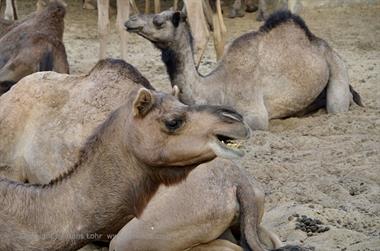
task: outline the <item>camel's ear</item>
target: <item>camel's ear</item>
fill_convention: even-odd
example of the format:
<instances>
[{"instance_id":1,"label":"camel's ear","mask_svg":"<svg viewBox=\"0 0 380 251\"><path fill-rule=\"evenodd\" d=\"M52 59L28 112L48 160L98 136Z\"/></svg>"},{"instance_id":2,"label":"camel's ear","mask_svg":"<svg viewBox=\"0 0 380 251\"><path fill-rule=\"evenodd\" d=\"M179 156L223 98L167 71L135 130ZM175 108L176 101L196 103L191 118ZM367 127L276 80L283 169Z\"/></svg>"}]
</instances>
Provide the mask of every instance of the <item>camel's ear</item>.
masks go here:
<instances>
[{"instance_id":1,"label":"camel's ear","mask_svg":"<svg viewBox=\"0 0 380 251\"><path fill-rule=\"evenodd\" d=\"M133 115L136 117L144 117L150 110L153 106L154 102L154 97L152 93L147 89L145 88L141 88L138 92L138 93L133 103Z\"/></svg>"},{"instance_id":2,"label":"camel's ear","mask_svg":"<svg viewBox=\"0 0 380 251\"><path fill-rule=\"evenodd\" d=\"M172 89L172 95L176 97L177 98L179 98L180 89L179 88L177 85L174 85Z\"/></svg>"},{"instance_id":3,"label":"camel's ear","mask_svg":"<svg viewBox=\"0 0 380 251\"><path fill-rule=\"evenodd\" d=\"M178 26L181 21L185 21L186 20L186 16L183 12L179 11L175 11L177 12L174 12L172 18L172 22L175 27L179 27Z\"/></svg>"}]
</instances>

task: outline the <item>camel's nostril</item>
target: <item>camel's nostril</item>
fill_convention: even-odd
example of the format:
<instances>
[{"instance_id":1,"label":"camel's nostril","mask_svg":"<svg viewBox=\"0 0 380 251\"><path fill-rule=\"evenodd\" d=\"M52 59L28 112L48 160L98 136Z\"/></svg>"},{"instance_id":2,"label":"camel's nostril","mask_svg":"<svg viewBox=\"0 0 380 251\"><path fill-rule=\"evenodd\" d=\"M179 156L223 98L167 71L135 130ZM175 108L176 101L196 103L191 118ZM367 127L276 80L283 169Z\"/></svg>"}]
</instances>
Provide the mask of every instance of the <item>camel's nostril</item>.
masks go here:
<instances>
[{"instance_id":1,"label":"camel's nostril","mask_svg":"<svg viewBox=\"0 0 380 251\"><path fill-rule=\"evenodd\" d=\"M236 114L229 113L223 112L222 111L221 115L227 118L240 122L242 121L241 117L240 117Z\"/></svg>"}]
</instances>

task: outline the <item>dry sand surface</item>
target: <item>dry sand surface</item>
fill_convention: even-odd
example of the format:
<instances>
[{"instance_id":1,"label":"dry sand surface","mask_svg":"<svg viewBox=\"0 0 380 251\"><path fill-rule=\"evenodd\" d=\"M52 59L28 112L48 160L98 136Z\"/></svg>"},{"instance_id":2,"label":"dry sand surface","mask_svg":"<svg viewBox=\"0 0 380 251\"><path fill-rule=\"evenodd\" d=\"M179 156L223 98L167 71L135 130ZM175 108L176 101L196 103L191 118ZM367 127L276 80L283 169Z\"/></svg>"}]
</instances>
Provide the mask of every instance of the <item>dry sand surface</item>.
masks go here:
<instances>
[{"instance_id":1,"label":"dry sand surface","mask_svg":"<svg viewBox=\"0 0 380 251\"><path fill-rule=\"evenodd\" d=\"M280 235L282 240L291 243L300 243L307 247L313 247L317 250L380 250L380 12L380 4L371 5L360 4L355 6L338 7L333 9L323 8L305 10L302 15L313 33L329 42L331 46L337 50L347 63L352 86L361 94L365 108L354 106L346 114L330 115L322 111L308 117L272 121L268 132L256 131L246 147L246 156L238 162L257 178L267 195L266 206L265 224L273 229ZM98 49L96 11L82 10L79 1L70 0L64 38L69 58L72 74L87 73L97 61ZM156 88L169 91L169 81L158 51L147 41L132 34L129 38L129 62L144 74ZM228 30L228 41L249 30L256 30L260 25L255 19L253 14L248 14L243 18L225 19ZM109 56L119 57L119 40L113 25L111 25L112 32L109 44ZM203 74L209 71L216 65L211 43L201 67ZM321 223L320 229L329 231L321 233L308 233L295 229L297 224L305 230L305 224L313 224L317 218ZM17 5L23 17L34 8L35 1L20 1ZM313 220L304 219L303 214Z\"/></svg>"}]
</instances>

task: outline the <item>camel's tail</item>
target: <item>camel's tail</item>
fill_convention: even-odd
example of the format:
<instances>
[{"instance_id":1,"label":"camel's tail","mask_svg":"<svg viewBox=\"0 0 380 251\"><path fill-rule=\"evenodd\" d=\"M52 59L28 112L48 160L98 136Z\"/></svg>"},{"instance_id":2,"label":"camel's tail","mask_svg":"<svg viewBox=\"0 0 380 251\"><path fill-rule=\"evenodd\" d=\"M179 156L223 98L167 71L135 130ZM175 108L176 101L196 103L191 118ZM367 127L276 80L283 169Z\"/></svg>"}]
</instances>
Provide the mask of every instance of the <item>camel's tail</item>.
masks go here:
<instances>
[{"instance_id":1,"label":"camel's tail","mask_svg":"<svg viewBox=\"0 0 380 251\"><path fill-rule=\"evenodd\" d=\"M362 102L361 97L359 93L355 91L351 85L349 85L349 88L351 93L353 97L353 102L362 107L364 107L364 104Z\"/></svg>"}]
</instances>

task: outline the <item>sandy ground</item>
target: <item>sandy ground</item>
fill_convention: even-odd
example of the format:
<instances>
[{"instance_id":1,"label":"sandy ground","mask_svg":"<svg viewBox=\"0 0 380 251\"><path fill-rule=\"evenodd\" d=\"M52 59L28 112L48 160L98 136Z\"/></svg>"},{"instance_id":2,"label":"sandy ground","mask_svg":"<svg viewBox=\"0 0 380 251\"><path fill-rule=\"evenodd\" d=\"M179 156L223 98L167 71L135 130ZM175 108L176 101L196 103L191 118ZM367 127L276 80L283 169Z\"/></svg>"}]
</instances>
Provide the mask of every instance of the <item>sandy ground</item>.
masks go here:
<instances>
[{"instance_id":1,"label":"sandy ground","mask_svg":"<svg viewBox=\"0 0 380 251\"><path fill-rule=\"evenodd\" d=\"M302 15L313 33L329 42L347 62L351 83L361 95L366 107L353 106L347 114L329 115L322 111L305 118L293 118L272 121L268 132L256 131L247 145L246 156L238 162L255 176L260 182L267 195L265 223L280 234L282 240L291 243L299 243L317 250L380 250L380 83L380 4L370 6L363 4L347 7L340 7L332 9L322 8L304 11ZM96 11L81 10L79 1L70 0L64 37L72 74L87 73L97 61L98 49ZM129 38L129 62L142 72L156 88L168 91L170 85L158 51L147 41L132 34ZM228 30L229 41L249 30L256 30L260 25L255 19L253 14L248 14L244 18L232 19L225 19ZM322 233L308 233L295 229L297 224L302 228L309 221L301 215L322 221L320 229L329 230ZM113 25L111 25L112 32L110 36L108 56L119 57L119 40ZM215 66L215 58L211 44L201 67L201 72L206 73ZM24 16L34 8L34 1L20 1L18 3L21 16Z\"/></svg>"}]
</instances>

